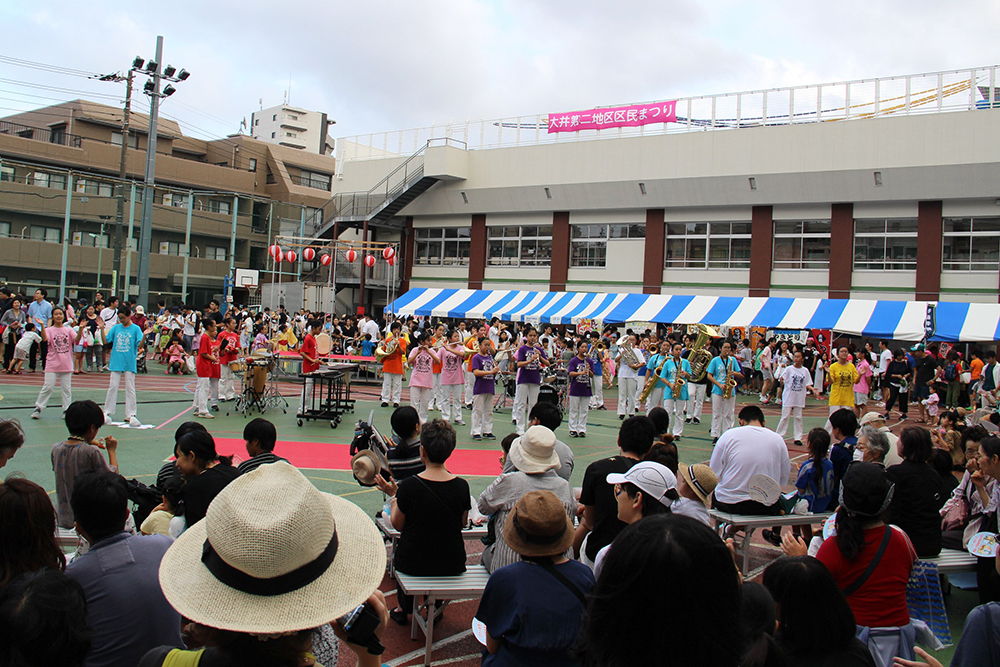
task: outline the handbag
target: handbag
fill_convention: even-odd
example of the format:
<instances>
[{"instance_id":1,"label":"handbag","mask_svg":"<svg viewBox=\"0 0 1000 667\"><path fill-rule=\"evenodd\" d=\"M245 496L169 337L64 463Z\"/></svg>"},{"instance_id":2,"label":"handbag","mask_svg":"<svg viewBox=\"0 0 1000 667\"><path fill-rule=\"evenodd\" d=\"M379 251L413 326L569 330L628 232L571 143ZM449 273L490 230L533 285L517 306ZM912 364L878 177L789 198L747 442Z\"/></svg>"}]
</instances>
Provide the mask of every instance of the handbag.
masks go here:
<instances>
[{"instance_id":1,"label":"handbag","mask_svg":"<svg viewBox=\"0 0 1000 667\"><path fill-rule=\"evenodd\" d=\"M969 518L970 510L968 502L964 496L958 499L950 498L942 510L942 520L941 527L942 531L954 530L964 528L968 522Z\"/></svg>"}]
</instances>

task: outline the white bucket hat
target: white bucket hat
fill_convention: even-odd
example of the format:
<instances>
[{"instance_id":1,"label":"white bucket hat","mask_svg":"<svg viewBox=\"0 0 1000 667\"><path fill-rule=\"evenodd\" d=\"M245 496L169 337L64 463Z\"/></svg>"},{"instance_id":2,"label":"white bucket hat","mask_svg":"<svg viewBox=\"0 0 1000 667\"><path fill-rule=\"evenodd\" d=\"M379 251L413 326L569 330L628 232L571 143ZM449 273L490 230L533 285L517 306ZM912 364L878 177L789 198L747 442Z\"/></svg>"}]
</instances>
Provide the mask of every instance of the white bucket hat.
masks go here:
<instances>
[{"instance_id":1,"label":"white bucket hat","mask_svg":"<svg viewBox=\"0 0 1000 667\"><path fill-rule=\"evenodd\" d=\"M528 428L523 435L512 443L509 454L510 461L518 471L526 473L541 473L560 467L560 459L554 449L556 438L554 433L547 427L540 425L536 425Z\"/></svg>"},{"instance_id":2,"label":"white bucket hat","mask_svg":"<svg viewBox=\"0 0 1000 667\"><path fill-rule=\"evenodd\" d=\"M335 620L363 602L377 588L384 575L386 553L383 541L372 520L357 506L344 499L318 491L299 471L283 461L257 468L233 481L211 503L204 519L187 529L163 556L159 573L160 585L168 602L184 617L213 628L257 634L283 633L313 628Z\"/></svg>"}]
</instances>

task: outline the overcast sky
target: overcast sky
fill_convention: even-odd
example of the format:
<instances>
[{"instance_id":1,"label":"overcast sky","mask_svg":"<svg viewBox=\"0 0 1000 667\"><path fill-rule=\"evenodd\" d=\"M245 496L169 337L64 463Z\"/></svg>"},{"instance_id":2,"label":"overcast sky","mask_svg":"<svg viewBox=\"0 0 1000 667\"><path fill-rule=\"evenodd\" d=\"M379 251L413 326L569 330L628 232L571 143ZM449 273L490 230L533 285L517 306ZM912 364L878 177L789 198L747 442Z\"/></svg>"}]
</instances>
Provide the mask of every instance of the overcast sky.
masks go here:
<instances>
[{"instance_id":1,"label":"overcast sky","mask_svg":"<svg viewBox=\"0 0 1000 667\"><path fill-rule=\"evenodd\" d=\"M699 95L991 65L999 59L993 36L1000 21L1000 4L995 0L932 2L928 0L842 0L836 3L772 1L651 2L430 0L347 2L325 0L221 2L217 0L140 3L52 0L42 3L0 1L1 55L92 72L109 72L126 68L136 54L152 58L157 34L165 36L165 61L193 74L163 106L163 112L185 122L185 133L207 139L234 133L255 109L280 104L290 83L290 101L297 106L327 112L338 124L330 130L333 137L418 127L467 118L495 118ZM111 105L124 96L124 84L103 83L0 63L0 116L82 96ZM26 88L24 82L66 89Z\"/></svg>"}]
</instances>

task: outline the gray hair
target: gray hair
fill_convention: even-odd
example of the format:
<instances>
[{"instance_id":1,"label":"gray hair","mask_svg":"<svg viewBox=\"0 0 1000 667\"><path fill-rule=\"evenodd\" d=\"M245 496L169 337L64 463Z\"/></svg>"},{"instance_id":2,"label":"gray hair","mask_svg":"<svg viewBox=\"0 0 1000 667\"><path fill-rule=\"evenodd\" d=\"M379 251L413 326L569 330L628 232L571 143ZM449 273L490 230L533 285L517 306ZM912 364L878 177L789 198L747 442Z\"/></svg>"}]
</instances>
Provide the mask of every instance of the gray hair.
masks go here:
<instances>
[{"instance_id":1,"label":"gray hair","mask_svg":"<svg viewBox=\"0 0 1000 667\"><path fill-rule=\"evenodd\" d=\"M875 460L880 461L884 459L890 448L890 444L887 435L872 424L867 424L861 428L861 437L865 438L868 449L872 452Z\"/></svg>"}]
</instances>

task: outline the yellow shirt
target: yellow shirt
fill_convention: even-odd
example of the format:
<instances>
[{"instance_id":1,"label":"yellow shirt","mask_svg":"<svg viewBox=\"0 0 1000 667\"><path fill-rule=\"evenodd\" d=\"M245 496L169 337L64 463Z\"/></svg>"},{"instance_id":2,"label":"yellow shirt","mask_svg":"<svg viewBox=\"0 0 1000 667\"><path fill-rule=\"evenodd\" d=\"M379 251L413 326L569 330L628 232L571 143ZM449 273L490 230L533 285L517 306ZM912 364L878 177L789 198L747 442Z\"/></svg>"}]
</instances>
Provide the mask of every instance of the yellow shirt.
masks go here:
<instances>
[{"instance_id":1,"label":"yellow shirt","mask_svg":"<svg viewBox=\"0 0 1000 667\"><path fill-rule=\"evenodd\" d=\"M827 370L830 384L829 406L844 406L853 408L855 404L854 399L853 386L858 382L859 376L855 367L852 363L844 364L837 362L829 366Z\"/></svg>"}]
</instances>

